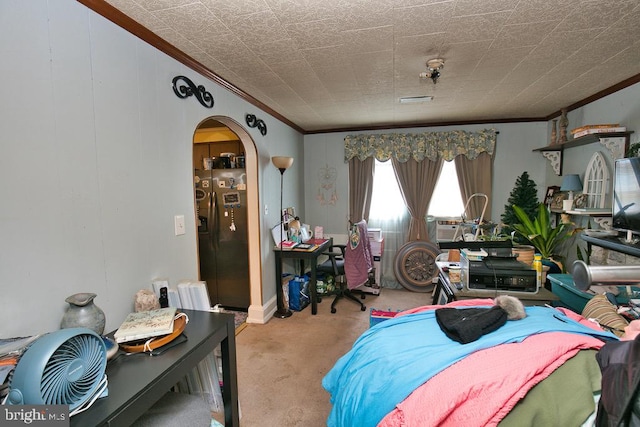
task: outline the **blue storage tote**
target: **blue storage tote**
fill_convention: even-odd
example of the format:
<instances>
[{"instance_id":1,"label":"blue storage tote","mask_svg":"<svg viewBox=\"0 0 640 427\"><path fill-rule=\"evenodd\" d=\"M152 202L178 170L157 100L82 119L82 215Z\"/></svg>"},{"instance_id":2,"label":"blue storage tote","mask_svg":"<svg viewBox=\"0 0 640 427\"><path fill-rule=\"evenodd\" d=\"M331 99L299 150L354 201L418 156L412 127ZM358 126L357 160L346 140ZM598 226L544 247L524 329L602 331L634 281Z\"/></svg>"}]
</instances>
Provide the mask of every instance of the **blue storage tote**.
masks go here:
<instances>
[{"instance_id":1,"label":"blue storage tote","mask_svg":"<svg viewBox=\"0 0 640 427\"><path fill-rule=\"evenodd\" d=\"M560 298L561 305L569 308L577 313L581 313L587 303L594 295L590 293L582 291L576 288L571 274L548 274L547 277L551 283L552 292Z\"/></svg>"},{"instance_id":2,"label":"blue storage tote","mask_svg":"<svg viewBox=\"0 0 640 427\"><path fill-rule=\"evenodd\" d=\"M595 294L579 290L575 285L571 274L549 274L547 277L551 283L552 292L560 298L561 305L569 308L577 313L581 313L587 303ZM617 286L618 292L615 298L619 305L627 304L629 299L626 290L626 286ZM640 292L640 288L632 285L632 291L635 293Z\"/></svg>"}]
</instances>

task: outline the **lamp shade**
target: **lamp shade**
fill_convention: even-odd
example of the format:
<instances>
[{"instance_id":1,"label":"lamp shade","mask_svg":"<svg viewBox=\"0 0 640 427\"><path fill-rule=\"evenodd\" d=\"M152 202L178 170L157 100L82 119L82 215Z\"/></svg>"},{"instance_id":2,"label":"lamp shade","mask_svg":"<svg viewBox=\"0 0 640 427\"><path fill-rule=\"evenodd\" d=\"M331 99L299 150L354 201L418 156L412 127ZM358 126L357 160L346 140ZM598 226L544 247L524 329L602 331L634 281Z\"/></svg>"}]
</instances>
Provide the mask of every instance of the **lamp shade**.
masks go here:
<instances>
[{"instance_id":1,"label":"lamp shade","mask_svg":"<svg viewBox=\"0 0 640 427\"><path fill-rule=\"evenodd\" d=\"M561 186L561 191L579 191L583 189L583 186L580 179L579 175L575 174L569 174L564 176Z\"/></svg>"},{"instance_id":2,"label":"lamp shade","mask_svg":"<svg viewBox=\"0 0 640 427\"><path fill-rule=\"evenodd\" d=\"M279 169L284 170L288 169L292 164L294 159L292 157L280 156L273 156L271 159L274 166Z\"/></svg>"}]
</instances>

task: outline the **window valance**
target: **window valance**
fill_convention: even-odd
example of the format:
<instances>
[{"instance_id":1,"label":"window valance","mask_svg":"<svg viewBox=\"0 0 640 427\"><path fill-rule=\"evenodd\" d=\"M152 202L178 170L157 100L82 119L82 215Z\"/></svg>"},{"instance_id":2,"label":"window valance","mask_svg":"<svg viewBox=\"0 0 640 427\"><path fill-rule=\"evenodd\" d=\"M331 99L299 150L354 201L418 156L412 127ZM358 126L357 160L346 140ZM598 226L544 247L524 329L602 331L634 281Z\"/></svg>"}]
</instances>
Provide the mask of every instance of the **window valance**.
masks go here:
<instances>
[{"instance_id":1,"label":"window valance","mask_svg":"<svg viewBox=\"0 0 640 427\"><path fill-rule=\"evenodd\" d=\"M380 161L385 161L393 157L401 162L405 162L412 157L417 161L421 161L427 158L433 161L439 158L449 161L459 155L463 155L471 159L477 158L483 151L493 156L498 132L494 129L485 129L477 132L459 131L413 133L367 134L348 135L344 138L345 144L345 162L355 157L363 160L369 157L374 157Z\"/></svg>"}]
</instances>

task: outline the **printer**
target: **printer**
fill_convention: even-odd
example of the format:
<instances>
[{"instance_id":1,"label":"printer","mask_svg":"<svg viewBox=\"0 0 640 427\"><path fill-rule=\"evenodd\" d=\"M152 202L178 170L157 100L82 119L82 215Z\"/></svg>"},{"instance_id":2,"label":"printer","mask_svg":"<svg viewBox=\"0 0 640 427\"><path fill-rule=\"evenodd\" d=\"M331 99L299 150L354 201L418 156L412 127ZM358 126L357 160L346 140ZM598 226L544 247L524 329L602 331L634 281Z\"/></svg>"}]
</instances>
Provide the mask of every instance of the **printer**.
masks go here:
<instances>
[{"instance_id":1,"label":"printer","mask_svg":"<svg viewBox=\"0 0 640 427\"><path fill-rule=\"evenodd\" d=\"M461 282L465 288L471 290L503 291L537 293L538 289L536 278L536 271L530 266L517 260L516 256L511 254L510 248L508 252L503 251L488 250L480 249L471 250L467 249L460 249Z\"/></svg>"}]
</instances>

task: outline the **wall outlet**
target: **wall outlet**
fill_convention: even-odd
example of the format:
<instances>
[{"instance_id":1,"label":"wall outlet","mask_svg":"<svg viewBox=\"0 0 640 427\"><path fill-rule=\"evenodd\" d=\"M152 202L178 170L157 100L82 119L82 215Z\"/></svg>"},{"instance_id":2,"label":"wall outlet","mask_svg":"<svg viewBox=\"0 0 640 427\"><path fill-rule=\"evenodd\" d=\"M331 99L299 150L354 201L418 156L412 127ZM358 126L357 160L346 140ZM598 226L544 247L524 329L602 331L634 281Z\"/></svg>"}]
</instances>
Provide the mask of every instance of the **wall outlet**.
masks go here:
<instances>
[{"instance_id":1,"label":"wall outlet","mask_svg":"<svg viewBox=\"0 0 640 427\"><path fill-rule=\"evenodd\" d=\"M185 233L185 220L184 215L176 215L174 218L174 227L175 235L177 236L186 234Z\"/></svg>"}]
</instances>

